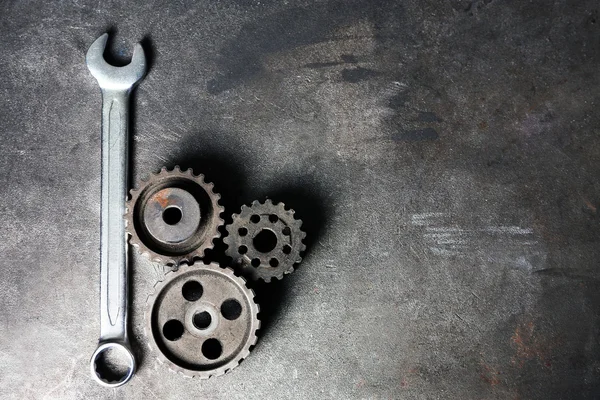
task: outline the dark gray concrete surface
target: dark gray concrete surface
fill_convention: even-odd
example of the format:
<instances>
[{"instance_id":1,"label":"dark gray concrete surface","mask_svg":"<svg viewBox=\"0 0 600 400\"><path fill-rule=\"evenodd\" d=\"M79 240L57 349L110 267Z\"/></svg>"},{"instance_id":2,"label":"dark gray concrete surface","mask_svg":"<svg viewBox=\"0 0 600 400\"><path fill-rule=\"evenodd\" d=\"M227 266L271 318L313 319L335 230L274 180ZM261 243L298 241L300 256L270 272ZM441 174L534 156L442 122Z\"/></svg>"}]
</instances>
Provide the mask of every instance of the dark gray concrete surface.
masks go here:
<instances>
[{"instance_id":1,"label":"dark gray concrete surface","mask_svg":"<svg viewBox=\"0 0 600 400\"><path fill-rule=\"evenodd\" d=\"M209 399L600 399L600 271L600 180L600 22L598 1L274 1L230 1L61 2L5 1L0 4L0 188L0 252L3 284L0 293L0 397L10 399L74 398ZM250 200L268 197L288 202L305 222L310 248L297 272L270 286L257 286L265 328L251 356L229 375L207 381L191 380L172 373L149 352L143 330L144 303L162 269L133 254L132 336L141 367L131 383L115 391L101 388L89 378L88 363L98 337L100 146L100 91L84 65L85 50L105 30L114 33L110 51L115 62L127 61L134 42L142 40L151 57L151 70L134 95L132 174L134 180L165 165L191 166L215 182L230 215Z\"/></svg>"}]
</instances>

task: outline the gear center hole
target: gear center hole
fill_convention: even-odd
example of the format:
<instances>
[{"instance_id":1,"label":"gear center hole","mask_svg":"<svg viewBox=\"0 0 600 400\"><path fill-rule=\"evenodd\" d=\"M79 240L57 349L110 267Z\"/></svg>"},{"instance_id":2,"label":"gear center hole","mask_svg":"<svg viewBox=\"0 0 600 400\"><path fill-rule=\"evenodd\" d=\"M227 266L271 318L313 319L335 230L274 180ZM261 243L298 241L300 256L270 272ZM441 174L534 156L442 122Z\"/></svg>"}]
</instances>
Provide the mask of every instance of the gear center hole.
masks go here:
<instances>
[{"instance_id":1,"label":"gear center hole","mask_svg":"<svg viewBox=\"0 0 600 400\"><path fill-rule=\"evenodd\" d=\"M204 311L194 314L192 321L194 326L199 329L203 330L208 328L211 325L212 319L211 315L207 312L205 311Z\"/></svg>"},{"instance_id":2,"label":"gear center hole","mask_svg":"<svg viewBox=\"0 0 600 400\"><path fill-rule=\"evenodd\" d=\"M163 211L162 216L164 222L169 225L175 225L181 221L182 217L182 212L180 208L176 206L169 206Z\"/></svg>"},{"instance_id":3,"label":"gear center hole","mask_svg":"<svg viewBox=\"0 0 600 400\"><path fill-rule=\"evenodd\" d=\"M277 245L277 237L273 231L269 229L262 229L253 239L253 244L257 251L264 253L271 252Z\"/></svg>"}]
</instances>

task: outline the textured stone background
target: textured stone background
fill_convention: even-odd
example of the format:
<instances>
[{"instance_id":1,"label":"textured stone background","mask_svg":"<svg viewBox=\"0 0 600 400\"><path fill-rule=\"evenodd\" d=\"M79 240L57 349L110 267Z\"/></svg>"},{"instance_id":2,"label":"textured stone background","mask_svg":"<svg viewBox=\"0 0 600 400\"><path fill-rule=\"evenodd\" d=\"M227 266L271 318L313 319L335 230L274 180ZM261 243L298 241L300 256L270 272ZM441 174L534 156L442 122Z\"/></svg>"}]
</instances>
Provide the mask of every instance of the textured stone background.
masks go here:
<instances>
[{"instance_id":1,"label":"textured stone background","mask_svg":"<svg viewBox=\"0 0 600 400\"><path fill-rule=\"evenodd\" d=\"M600 114L600 19L598 1L420 1L279 1L206 1L62 2L5 1L0 4L0 188L0 252L3 288L0 292L0 397L11 399L70 398L341 399L597 399L600 392L600 225ZM141 367L132 382L119 390L104 390L90 379L87 366L98 337L100 146L100 92L83 61L88 46L104 31L113 32L110 50L114 62L127 62L133 43L142 39L151 59L151 69L134 96L133 180L165 165L193 167L216 183L230 214L252 200L268 197L288 203L306 223L309 249L299 269L278 284L257 287L265 328L252 355L229 375L208 381L190 380L170 372L148 351L142 325L145 300L163 271L139 256L133 255L132 336Z\"/></svg>"}]
</instances>

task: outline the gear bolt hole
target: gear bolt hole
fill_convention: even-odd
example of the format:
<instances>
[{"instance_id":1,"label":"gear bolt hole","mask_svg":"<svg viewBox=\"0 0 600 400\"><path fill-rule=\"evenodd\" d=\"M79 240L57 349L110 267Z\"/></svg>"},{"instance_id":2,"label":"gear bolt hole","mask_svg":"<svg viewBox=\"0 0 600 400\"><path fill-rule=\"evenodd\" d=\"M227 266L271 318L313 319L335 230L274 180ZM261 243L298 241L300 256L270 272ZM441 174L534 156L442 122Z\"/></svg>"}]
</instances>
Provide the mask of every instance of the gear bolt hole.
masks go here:
<instances>
[{"instance_id":1,"label":"gear bolt hole","mask_svg":"<svg viewBox=\"0 0 600 400\"><path fill-rule=\"evenodd\" d=\"M269 262L270 266L274 268L278 266L279 265L279 261L275 258L271 258Z\"/></svg>"},{"instance_id":2,"label":"gear bolt hole","mask_svg":"<svg viewBox=\"0 0 600 400\"><path fill-rule=\"evenodd\" d=\"M164 324L163 329L163 334L166 339L170 341L175 341L179 339L183 336L184 330L184 326L180 321L176 320L169 320Z\"/></svg>"},{"instance_id":3,"label":"gear bolt hole","mask_svg":"<svg viewBox=\"0 0 600 400\"><path fill-rule=\"evenodd\" d=\"M191 280L187 282L182 286L182 294L185 299L191 302L197 301L202 296L203 292L203 288L200 283L196 281Z\"/></svg>"},{"instance_id":4,"label":"gear bolt hole","mask_svg":"<svg viewBox=\"0 0 600 400\"><path fill-rule=\"evenodd\" d=\"M291 233L291 229L288 227L284 227L282 231L283 234L287 236L289 236Z\"/></svg>"},{"instance_id":5,"label":"gear bolt hole","mask_svg":"<svg viewBox=\"0 0 600 400\"><path fill-rule=\"evenodd\" d=\"M240 227L238 231L239 235L243 237L244 236L246 236L248 232L247 228L243 227Z\"/></svg>"},{"instance_id":6,"label":"gear bolt hole","mask_svg":"<svg viewBox=\"0 0 600 400\"><path fill-rule=\"evenodd\" d=\"M224 318L228 320L234 320L238 318L241 314L242 308L240 304L237 300L233 299L228 299L222 303L221 308L221 312Z\"/></svg>"},{"instance_id":7,"label":"gear bolt hole","mask_svg":"<svg viewBox=\"0 0 600 400\"><path fill-rule=\"evenodd\" d=\"M282 250L284 254L290 254L292 249L291 250L291 246L287 245L285 245Z\"/></svg>"},{"instance_id":8,"label":"gear bolt hole","mask_svg":"<svg viewBox=\"0 0 600 400\"><path fill-rule=\"evenodd\" d=\"M222 353L222 344L216 339L212 338L205 341L202 345L201 349L202 353L207 359L214 360L218 358Z\"/></svg>"},{"instance_id":9,"label":"gear bolt hole","mask_svg":"<svg viewBox=\"0 0 600 400\"><path fill-rule=\"evenodd\" d=\"M169 206L163 211L162 216L164 222L169 225L175 225L181 221L182 217L182 212L180 208L175 206Z\"/></svg>"},{"instance_id":10,"label":"gear bolt hole","mask_svg":"<svg viewBox=\"0 0 600 400\"><path fill-rule=\"evenodd\" d=\"M277 245L277 237L274 232L269 229L263 229L253 238L253 244L257 251L264 253L267 253L273 250Z\"/></svg>"},{"instance_id":11,"label":"gear bolt hole","mask_svg":"<svg viewBox=\"0 0 600 400\"><path fill-rule=\"evenodd\" d=\"M256 224L256 223L260 222L260 216L256 214L255 214L251 216L250 220L251 222Z\"/></svg>"},{"instance_id":12,"label":"gear bolt hole","mask_svg":"<svg viewBox=\"0 0 600 400\"><path fill-rule=\"evenodd\" d=\"M245 245L241 245L243 246L239 246L238 251L239 254L243 254L247 253L248 249Z\"/></svg>"},{"instance_id":13,"label":"gear bolt hole","mask_svg":"<svg viewBox=\"0 0 600 400\"><path fill-rule=\"evenodd\" d=\"M255 258L251 261L251 265L254 267L259 267L261 263L260 259L256 258Z\"/></svg>"},{"instance_id":14,"label":"gear bolt hole","mask_svg":"<svg viewBox=\"0 0 600 400\"><path fill-rule=\"evenodd\" d=\"M273 214L269 215L269 221L272 223L276 223L279 219L277 215Z\"/></svg>"},{"instance_id":15,"label":"gear bolt hole","mask_svg":"<svg viewBox=\"0 0 600 400\"><path fill-rule=\"evenodd\" d=\"M212 321L211 315L207 312L205 311L204 311L194 314L192 321L194 326L199 329L203 330L208 328L210 325Z\"/></svg>"}]
</instances>

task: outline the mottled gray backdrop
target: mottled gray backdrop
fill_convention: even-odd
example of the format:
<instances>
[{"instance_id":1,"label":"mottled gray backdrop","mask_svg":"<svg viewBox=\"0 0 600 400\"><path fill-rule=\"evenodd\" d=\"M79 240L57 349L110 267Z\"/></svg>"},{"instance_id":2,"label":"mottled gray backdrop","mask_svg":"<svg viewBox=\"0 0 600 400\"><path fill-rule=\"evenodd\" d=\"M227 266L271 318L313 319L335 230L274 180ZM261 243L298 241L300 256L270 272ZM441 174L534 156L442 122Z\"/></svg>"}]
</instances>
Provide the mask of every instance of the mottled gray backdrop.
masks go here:
<instances>
[{"instance_id":1,"label":"mottled gray backdrop","mask_svg":"<svg viewBox=\"0 0 600 400\"><path fill-rule=\"evenodd\" d=\"M73 398L204 399L600 399L600 164L600 4L596 1L487 0L325 1L235 0L111 2L107 1L41 2L4 0L0 5L0 254L3 286L0 292L0 397L11 399ZM166 165L192 167L216 183L229 215L256 198L282 200L297 210L309 235L307 256L296 272L275 285L257 285L264 328L252 355L228 376L202 382L171 373L149 350L143 330L144 301L163 272L159 267L133 254L132 337L141 368L130 384L118 390L105 390L89 379L88 362L98 338L100 147L100 92L83 61L88 46L106 30L113 34L108 56L116 63L126 63L134 43L142 40L152 64L134 99L132 180ZM219 247L210 257L221 259Z\"/></svg>"}]
</instances>

